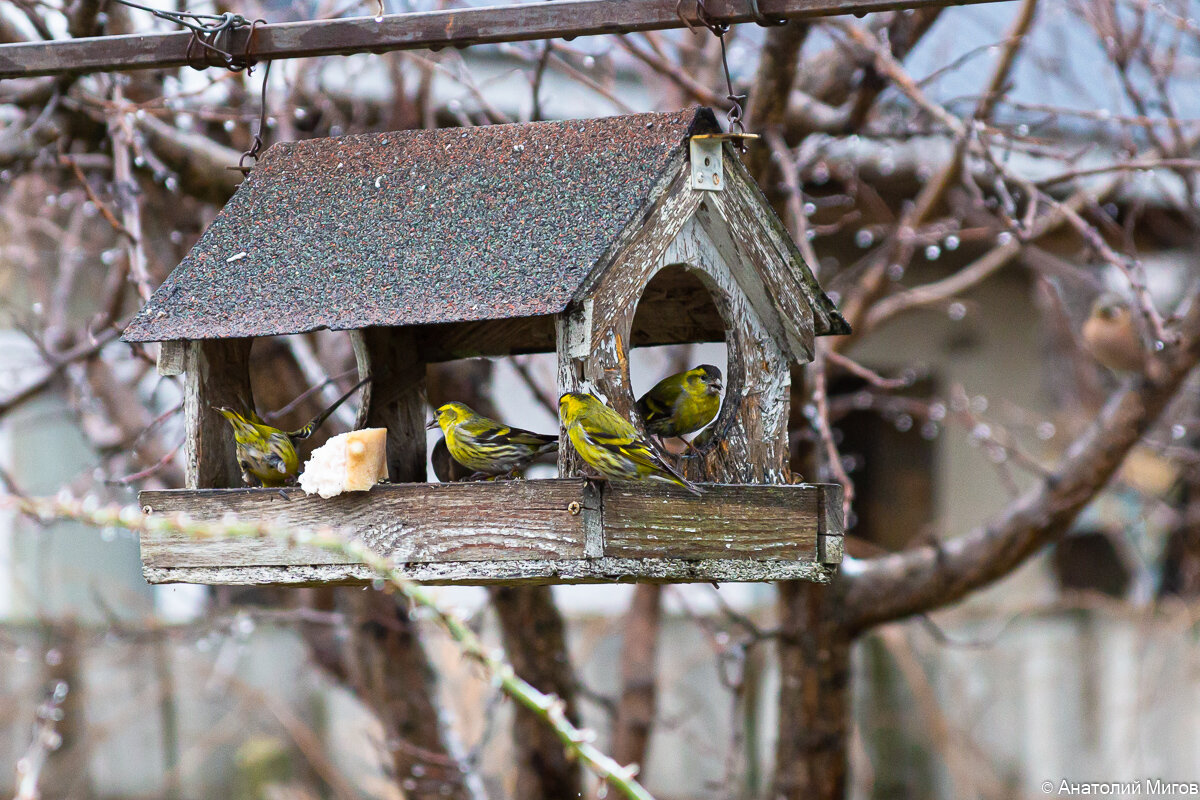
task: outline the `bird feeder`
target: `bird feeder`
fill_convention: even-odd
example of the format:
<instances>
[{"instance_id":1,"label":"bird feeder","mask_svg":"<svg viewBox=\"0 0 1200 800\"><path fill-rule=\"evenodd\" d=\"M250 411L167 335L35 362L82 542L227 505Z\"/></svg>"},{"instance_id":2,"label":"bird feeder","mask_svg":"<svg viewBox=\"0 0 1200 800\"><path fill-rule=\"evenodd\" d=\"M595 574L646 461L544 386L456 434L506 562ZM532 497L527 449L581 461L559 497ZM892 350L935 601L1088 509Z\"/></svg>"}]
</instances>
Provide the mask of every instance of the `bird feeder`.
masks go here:
<instances>
[{"instance_id":1,"label":"bird feeder","mask_svg":"<svg viewBox=\"0 0 1200 800\"><path fill-rule=\"evenodd\" d=\"M423 582L458 584L650 581L828 580L842 556L841 487L791 482L787 462L790 365L812 360L814 336L848 331L708 109L589 120L367 134L277 144L269 149L214 222L124 332L126 342L161 342L160 372L186 375L186 489L142 492L143 510L217 520L229 513L286 524L343 527L390 559L402 574ZM556 352L559 391L592 391L636 421L627 360L630 346L725 340L728 353L725 400L695 458L685 459L684 474L707 485L701 498L667 485L590 481L564 436L558 479L439 484L426 482L425 364L461 358ZM372 375L358 423L387 429L389 482L327 500L292 489L241 488L231 433L216 406L250 407L249 349L254 338L320 330L350 330L361 375ZM152 583L267 584L351 583L371 580L366 567L320 551L288 548L267 540L196 541L151 535L141 543L145 577Z\"/></svg>"}]
</instances>

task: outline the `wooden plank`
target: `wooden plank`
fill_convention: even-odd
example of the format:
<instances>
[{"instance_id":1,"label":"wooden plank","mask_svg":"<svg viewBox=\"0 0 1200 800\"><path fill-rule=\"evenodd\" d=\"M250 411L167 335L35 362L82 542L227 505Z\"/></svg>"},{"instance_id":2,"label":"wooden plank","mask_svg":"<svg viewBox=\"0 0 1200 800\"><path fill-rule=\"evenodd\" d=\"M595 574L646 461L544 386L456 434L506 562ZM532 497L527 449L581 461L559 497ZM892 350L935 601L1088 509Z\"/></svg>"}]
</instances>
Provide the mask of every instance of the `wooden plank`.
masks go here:
<instances>
[{"instance_id":1,"label":"wooden plank","mask_svg":"<svg viewBox=\"0 0 1200 800\"><path fill-rule=\"evenodd\" d=\"M775 215L737 157L728 154L725 161L728 166L725 190L712 193L700 213L707 230L730 264L757 272L757 297L752 297L752 304L764 318L772 321L772 333L792 359L799 363L812 361L814 332L813 309L815 302L808 289L792 278L793 265L789 262L795 249L785 250L773 239L767 220Z\"/></svg>"},{"instance_id":2,"label":"wooden plank","mask_svg":"<svg viewBox=\"0 0 1200 800\"><path fill-rule=\"evenodd\" d=\"M592 322L592 302L588 300L571 304L567 309L556 317L557 390L560 396L565 393L590 390L584 370L589 362ZM583 476L585 472L585 465L574 448L570 445L564 428L560 423L560 447L557 454L558 475L565 478Z\"/></svg>"},{"instance_id":3,"label":"wooden plank","mask_svg":"<svg viewBox=\"0 0 1200 800\"><path fill-rule=\"evenodd\" d=\"M434 363L469 358L555 352L555 319L553 315L453 323L442 323L414 326L420 356L426 363Z\"/></svg>"},{"instance_id":4,"label":"wooden plank","mask_svg":"<svg viewBox=\"0 0 1200 800\"><path fill-rule=\"evenodd\" d=\"M253 408L249 376L249 357L252 339L239 339L189 341L185 357L186 375L184 397L184 409L186 430L184 451L185 482L189 489L236 487L242 484L241 471L237 463L233 434L228 422L216 411L216 407L227 406L240 411Z\"/></svg>"},{"instance_id":5,"label":"wooden plank","mask_svg":"<svg viewBox=\"0 0 1200 800\"><path fill-rule=\"evenodd\" d=\"M819 526L817 559L821 564L836 565L842 562L844 554L844 488L836 484L830 484L822 495L818 510L818 526Z\"/></svg>"},{"instance_id":6,"label":"wooden plank","mask_svg":"<svg viewBox=\"0 0 1200 800\"><path fill-rule=\"evenodd\" d=\"M778 327L776 308L765 300L756 303L753 298L764 289L752 265L742 264L749 259L724 250L715 242L710 225L711 216L703 213L710 193L687 190L706 197L690 220L682 227L661 256L662 265L681 264L702 272L710 280L715 301L730 324L726 332L727 364L724 399L718 417L712 424L711 444L700 449L704 458L685 461L686 475L696 480L725 483L787 483L787 427L790 392L790 372L786 353L773 328Z\"/></svg>"},{"instance_id":7,"label":"wooden plank","mask_svg":"<svg viewBox=\"0 0 1200 800\"><path fill-rule=\"evenodd\" d=\"M364 17L260 25L254 33L253 52L258 61L278 59L465 46L490 43L576 37L686 27L674 0L559 0L553 3L540 2L388 15L376 20ZM79 38L55 41L0 45L0 79L186 66L190 33L181 32ZM1000 0L761 0L760 7L766 16L802 19L841 14L857 14L901 8L929 8L991 2ZM713 22L724 24L753 22L748 3L743 0L708 0L706 7ZM230 53L245 53L249 29L240 29L223 43ZM693 2L680 6L689 19L696 20Z\"/></svg>"},{"instance_id":8,"label":"wooden plank","mask_svg":"<svg viewBox=\"0 0 1200 800\"><path fill-rule=\"evenodd\" d=\"M345 529L393 561L404 575L426 582L469 585L584 582L827 579L831 572L816 560L816 536L821 526L817 498L834 499L839 487L827 485L755 486L709 485L703 499L653 484L598 484L578 479L443 484L383 484L366 493L352 493L327 500L304 496L300 490L243 489L146 491L139 496L148 513L186 513L194 519L220 519L228 515L302 528L329 525ZM312 548L289 548L265 539L195 540L178 537L144 536L141 544L145 576L152 584L178 581L233 585L363 583L372 577L365 567ZM825 530L832 539L840 530Z\"/></svg>"},{"instance_id":9,"label":"wooden plank","mask_svg":"<svg viewBox=\"0 0 1200 800\"><path fill-rule=\"evenodd\" d=\"M783 560L690 560L663 558L618 559L606 558L573 560L523 560L482 562L404 563L395 568L401 577L432 585L524 585L614 583L762 582L800 579L827 584L836 572L831 567L811 561ZM299 586L360 585L369 584L374 576L365 566L356 564L243 567L145 567L142 574L150 584L193 583L212 585L276 585Z\"/></svg>"},{"instance_id":10,"label":"wooden plank","mask_svg":"<svg viewBox=\"0 0 1200 800\"><path fill-rule=\"evenodd\" d=\"M366 397L366 427L387 428L387 451L389 479L394 482L424 481L427 476L425 423L427 404L425 390L425 364L419 357L413 329L405 327L370 327L361 331L361 339L356 338L356 359L361 373L365 368L372 377L370 392Z\"/></svg>"},{"instance_id":11,"label":"wooden plank","mask_svg":"<svg viewBox=\"0 0 1200 800\"><path fill-rule=\"evenodd\" d=\"M586 291L586 302L591 304L588 330L582 332L572 347L572 356L581 375L578 383L582 391L599 392L618 413L637 421L629 369L628 356L634 319L642 293L660 265L662 255L680 229L691 217L699 202L699 193L688 189L686 164L681 158L665 176L653 193L656 197L653 207L625 228L609 251L615 255L611 263L602 260L577 293L577 299ZM674 313L672 304L659 307L647 307L647 311L665 316ZM560 355L560 380L563 373Z\"/></svg>"},{"instance_id":12,"label":"wooden plank","mask_svg":"<svg viewBox=\"0 0 1200 800\"><path fill-rule=\"evenodd\" d=\"M813 561L816 557L819 525L818 511L828 487L812 485L751 486L706 484L703 497L697 497L677 487L660 484L632 484L616 482L605 485L603 500L606 556L624 558L677 557L687 559L787 559Z\"/></svg>"},{"instance_id":13,"label":"wooden plank","mask_svg":"<svg viewBox=\"0 0 1200 800\"><path fill-rule=\"evenodd\" d=\"M794 297L805 304L807 311L806 328L799 333L804 339L811 354L814 334L826 334L831 328L831 321L824 310L824 303L819 300L822 291L812 271L820 265L807 265L783 222L773 210L741 159L730 156L725 160L729 167L726 186L728 193L726 199L739 198L744 208L762 208L761 213L753 214L746 222L761 229L762 233L757 239L773 244L779 260L779 267L769 269L763 276L778 296ZM733 215L732 203L719 201L722 212ZM785 318L789 311L785 304L784 309Z\"/></svg>"},{"instance_id":14,"label":"wooden plank","mask_svg":"<svg viewBox=\"0 0 1200 800\"><path fill-rule=\"evenodd\" d=\"M159 351L156 364L158 374L165 377L176 376L184 373L186 369L186 351L187 343L182 340L170 340L159 343Z\"/></svg>"},{"instance_id":15,"label":"wooden plank","mask_svg":"<svg viewBox=\"0 0 1200 800\"><path fill-rule=\"evenodd\" d=\"M299 528L331 526L344 529L396 563L499 561L521 559L571 559L585 556L585 513L571 513L571 503L584 504L584 483L581 479L474 483L378 485L369 492L346 493L326 500L295 489L174 490L141 492L139 500L148 513L185 513L197 520L218 520L228 515ZM142 559L146 568L214 567L237 568L344 563L344 559L316 549L293 550L267 539L192 540L181 537L144 536L142 542Z\"/></svg>"}]
</instances>

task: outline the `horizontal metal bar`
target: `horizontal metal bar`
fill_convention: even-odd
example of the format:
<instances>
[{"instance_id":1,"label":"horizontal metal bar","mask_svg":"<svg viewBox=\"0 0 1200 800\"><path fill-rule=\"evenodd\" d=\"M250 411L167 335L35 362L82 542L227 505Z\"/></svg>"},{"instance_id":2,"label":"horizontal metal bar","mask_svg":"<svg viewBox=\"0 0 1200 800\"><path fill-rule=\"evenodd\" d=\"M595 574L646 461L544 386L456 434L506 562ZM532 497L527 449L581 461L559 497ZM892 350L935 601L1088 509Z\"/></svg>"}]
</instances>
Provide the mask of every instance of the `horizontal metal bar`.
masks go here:
<instances>
[{"instance_id":1,"label":"horizontal metal bar","mask_svg":"<svg viewBox=\"0 0 1200 800\"><path fill-rule=\"evenodd\" d=\"M625 33L686 27L676 10L676 0L556 0L552 1L389 15L378 20L366 17L260 25L254 35L253 58L257 61L413 49L434 49L491 43ZM174 32L96 37L0 45L0 79L186 66L190 32ZM995 2L1004 0L762 0L759 6L766 17L801 19L843 14L858 14L902 8L924 8ZM723 25L754 22L747 0L708 0L706 6L712 20ZM249 30L243 27L221 44L233 53L243 53ZM684 0L681 11L694 21L695 3Z\"/></svg>"}]
</instances>

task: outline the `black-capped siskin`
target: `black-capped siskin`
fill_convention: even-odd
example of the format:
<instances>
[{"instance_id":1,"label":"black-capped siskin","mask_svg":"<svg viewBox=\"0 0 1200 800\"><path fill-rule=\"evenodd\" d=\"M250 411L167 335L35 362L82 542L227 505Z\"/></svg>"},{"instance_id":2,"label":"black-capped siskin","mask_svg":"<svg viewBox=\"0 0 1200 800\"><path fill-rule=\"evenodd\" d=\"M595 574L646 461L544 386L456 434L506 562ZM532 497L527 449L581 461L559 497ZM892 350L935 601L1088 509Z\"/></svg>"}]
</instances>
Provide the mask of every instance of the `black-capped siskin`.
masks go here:
<instances>
[{"instance_id":1,"label":"black-capped siskin","mask_svg":"<svg viewBox=\"0 0 1200 800\"><path fill-rule=\"evenodd\" d=\"M505 475L523 468L542 455L556 451L558 446L558 436L541 434L508 426L478 414L462 402L451 402L441 406L436 410L434 419L427 427L431 429L436 426L441 428L449 454L460 464L475 472L472 477Z\"/></svg>"},{"instance_id":2,"label":"black-capped siskin","mask_svg":"<svg viewBox=\"0 0 1200 800\"><path fill-rule=\"evenodd\" d=\"M336 401L297 431L287 432L267 424L252 410L244 413L227 407L215 409L229 421L234 433L237 458L244 483L253 486L256 479L264 487L282 487L293 482L298 475L300 463L295 443L311 436L320 425L346 400L357 390L372 379L368 377L358 382Z\"/></svg>"},{"instance_id":3,"label":"black-capped siskin","mask_svg":"<svg viewBox=\"0 0 1200 800\"><path fill-rule=\"evenodd\" d=\"M583 460L607 478L627 481L654 480L676 484L697 495L702 491L682 476L662 458L652 445L643 439L632 424L591 394L583 393L568 393L561 396L559 402L560 418L572 444Z\"/></svg>"},{"instance_id":4,"label":"black-capped siskin","mask_svg":"<svg viewBox=\"0 0 1200 800\"><path fill-rule=\"evenodd\" d=\"M637 408L643 419L648 432L663 438L676 437L695 432L705 427L716 417L721 403L722 373L716 366L705 364L684 372L672 375L659 382L637 402Z\"/></svg>"}]
</instances>

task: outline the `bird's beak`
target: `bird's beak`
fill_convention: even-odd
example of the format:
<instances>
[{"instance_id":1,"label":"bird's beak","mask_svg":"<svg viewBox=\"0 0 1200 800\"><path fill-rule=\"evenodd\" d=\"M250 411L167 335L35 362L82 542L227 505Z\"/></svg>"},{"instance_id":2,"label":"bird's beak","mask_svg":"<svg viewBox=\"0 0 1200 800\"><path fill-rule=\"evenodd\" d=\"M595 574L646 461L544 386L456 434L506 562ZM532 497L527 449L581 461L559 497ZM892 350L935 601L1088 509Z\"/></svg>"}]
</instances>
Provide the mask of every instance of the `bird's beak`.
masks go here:
<instances>
[{"instance_id":1,"label":"bird's beak","mask_svg":"<svg viewBox=\"0 0 1200 800\"><path fill-rule=\"evenodd\" d=\"M715 395L719 395L723 388L723 383L717 382L710 385L710 392Z\"/></svg>"},{"instance_id":2,"label":"bird's beak","mask_svg":"<svg viewBox=\"0 0 1200 800\"><path fill-rule=\"evenodd\" d=\"M426 430L432 430L439 427L438 421L436 417L428 423L425 427Z\"/></svg>"}]
</instances>

